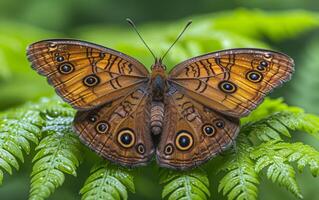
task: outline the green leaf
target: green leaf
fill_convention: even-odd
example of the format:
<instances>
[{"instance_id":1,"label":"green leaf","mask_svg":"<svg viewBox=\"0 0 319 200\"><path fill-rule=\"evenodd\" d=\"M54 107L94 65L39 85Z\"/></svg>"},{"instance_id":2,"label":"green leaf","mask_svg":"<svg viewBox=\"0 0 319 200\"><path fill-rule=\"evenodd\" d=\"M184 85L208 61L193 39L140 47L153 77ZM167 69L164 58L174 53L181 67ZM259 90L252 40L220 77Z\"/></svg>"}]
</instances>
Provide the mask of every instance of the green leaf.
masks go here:
<instances>
[{"instance_id":1,"label":"green leaf","mask_svg":"<svg viewBox=\"0 0 319 200\"><path fill-rule=\"evenodd\" d=\"M210 192L208 189L209 185L209 181L206 172L200 169L197 169L189 171L174 171L166 169L161 169L160 174L160 183L165 185L162 192L162 198L168 198L169 200L186 199L191 199L206 200L210 196Z\"/></svg>"},{"instance_id":2,"label":"green leaf","mask_svg":"<svg viewBox=\"0 0 319 200\"><path fill-rule=\"evenodd\" d=\"M288 162L288 155L292 153L291 151L287 152L287 151L284 147L290 146L292 144L282 143L277 140L273 140L268 142L263 143L255 148L251 154L252 159L256 160L255 171L259 172L265 168L267 168L267 172L266 174L269 179L273 182L277 183L281 186L283 186L293 193L297 198L302 198L300 190L295 178L295 173L294 169Z\"/></svg>"},{"instance_id":3,"label":"green leaf","mask_svg":"<svg viewBox=\"0 0 319 200\"><path fill-rule=\"evenodd\" d=\"M0 177L0 181L2 184L3 173L2 169L6 171L10 174L12 174L12 167L18 170L19 168L19 164L18 160L24 163L24 153L29 155L31 142L37 144L42 135L41 128L43 124L43 120L40 116L40 112L37 108L37 104L28 104L23 106L19 109L10 110L0 114L0 171L1 175Z\"/></svg>"},{"instance_id":4,"label":"green leaf","mask_svg":"<svg viewBox=\"0 0 319 200\"><path fill-rule=\"evenodd\" d=\"M275 139L276 140L281 140L281 134L287 137L291 137L289 130L297 130L304 131L311 135L319 140L319 117L309 114L307 114L301 111L283 111L278 113L273 114L259 121L245 125L243 127L241 131L242 132L250 136L256 136L259 140L263 141L267 141Z\"/></svg>"},{"instance_id":5,"label":"green leaf","mask_svg":"<svg viewBox=\"0 0 319 200\"><path fill-rule=\"evenodd\" d=\"M218 187L218 191L223 193L223 195L227 195L227 199L231 200L236 199L248 199L252 200L257 199L258 190L257 186L259 185L259 178L254 168L255 163L249 156L251 149L252 149L249 143L242 134L238 137L235 149L236 148L235 152L229 156L228 160L222 167L225 174L221 180Z\"/></svg>"},{"instance_id":6,"label":"green leaf","mask_svg":"<svg viewBox=\"0 0 319 200\"><path fill-rule=\"evenodd\" d=\"M91 169L90 175L85 182L84 185L80 191L83 200L94 199L94 200L101 199L101 200L106 199L118 200L123 199L125 200L128 199L128 194L127 190L128 190L134 193L135 189L133 181L133 177L127 169L109 164L108 162L104 163L93 166L92 171Z\"/></svg>"},{"instance_id":7,"label":"green leaf","mask_svg":"<svg viewBox=\"0 0 319 200\"><path fill-rule=\"evenodd\" d=\"M56 106L52 107L49 105L53 102L47 102L42 105L47 108L41 115L45 119L45 123L42 129L43 133L45 136L36 148L37 152L33 159L34 164L32 169L30 194L29 199L45 199L51 195L55 190L63 184L65 177L64 173L76 176L76 171L79 165L82 156L80 151L81 145L78 139L72 131L72 124L74 113L73 109L72 109L64 103L58 103L54 101Z\"/></svg>"}]
</instances>

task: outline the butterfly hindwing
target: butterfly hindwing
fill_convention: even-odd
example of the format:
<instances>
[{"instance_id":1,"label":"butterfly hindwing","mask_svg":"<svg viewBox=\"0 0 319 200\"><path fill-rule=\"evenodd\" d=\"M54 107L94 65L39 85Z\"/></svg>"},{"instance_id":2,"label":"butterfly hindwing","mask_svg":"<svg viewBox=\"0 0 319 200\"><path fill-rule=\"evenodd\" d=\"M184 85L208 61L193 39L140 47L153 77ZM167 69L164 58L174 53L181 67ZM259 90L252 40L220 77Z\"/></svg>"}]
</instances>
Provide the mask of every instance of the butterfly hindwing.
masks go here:
<instances>
[{"instance_id":1,"label":"butterfly hindwing","mask_svg":"<svg viewBox=\"0 0 319 200\"><path fill-rule=\"evenodd\" d=\"M290 79L293 72L293 60L287 56L283 54L271 51L258 49L232 49L208 54L190 59L176 66L170 73L168 80L169 83L180 90L184 94L194 99L211 108L230 116L237 117L242 117L247 115L260 104L266 94L276 87L280 85L284 82Z\"/></svg>"},{"instance_id":2,"label":"butterfly hindwing","mask_svg":"<svg viewBox=\"0 0 319 200\"><path fill-rule=\"evenodd\" d=\"M115 100L111 103L89 111L78 111L74 121L74 127L80 138L83 143L103 157L120 164L124 166L133 166L144 165L151 159L154 149L149 128L150 116L150 97L145 87L141 87L134 92L122 98Z\"/></svg>"},{"instance_id":3,"label":"butterfly hindwing","mask_svg":"<svg viewBox=\"0 0 319 200\"><path fill-rule=\"evenodd\" d=\"M58 94L75 108L79 110L85 110L93 108L115 99L137 89L143 84L148 81L148 72L144 66L136 60L120 52L94 44L82 41L72 40L64 40L48 40L37 42L29 46L27 50L27 56L33 67L39 73L47 77L48 81L55 89Z\"/></svg>"},{"instance_id":4,"label":"butterfly hindwing","mask_svg":"<svg viewBox=\"0 0 319 200\"><path fill-rule=\"evenodd\" d=\"M238 133L239 129L239 120L236 118L227 117L219 113L208 108L202 104L184 95L173 87L172 86L166 96L165 107L165 120L160 142L157 148L157 160L160 166L178 169L185 169L194 167L208 160L225 149L230 146Z\"/></svg>"}]
</instances>

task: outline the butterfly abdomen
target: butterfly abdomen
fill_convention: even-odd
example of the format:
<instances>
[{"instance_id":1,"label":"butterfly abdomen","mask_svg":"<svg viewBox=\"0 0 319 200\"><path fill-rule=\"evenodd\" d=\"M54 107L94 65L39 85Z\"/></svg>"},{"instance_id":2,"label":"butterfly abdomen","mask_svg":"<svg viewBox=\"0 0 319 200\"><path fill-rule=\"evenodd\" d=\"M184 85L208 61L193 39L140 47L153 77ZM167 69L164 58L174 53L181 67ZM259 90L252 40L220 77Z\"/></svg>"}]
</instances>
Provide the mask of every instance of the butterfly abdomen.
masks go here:
<instances>
[{"instance_id":1,"label":"butterfly abdomen","mask_svg":"<svg viewBox=\"0 0 319 200\"><path fill-rule=\"evenodd\" d=\"M154 101L152 102L151 115L151 132L155 135L157 135L161 133L162 132L164 117L164 104L162 102L158 101Z\"/></svg>"}]
</instances>

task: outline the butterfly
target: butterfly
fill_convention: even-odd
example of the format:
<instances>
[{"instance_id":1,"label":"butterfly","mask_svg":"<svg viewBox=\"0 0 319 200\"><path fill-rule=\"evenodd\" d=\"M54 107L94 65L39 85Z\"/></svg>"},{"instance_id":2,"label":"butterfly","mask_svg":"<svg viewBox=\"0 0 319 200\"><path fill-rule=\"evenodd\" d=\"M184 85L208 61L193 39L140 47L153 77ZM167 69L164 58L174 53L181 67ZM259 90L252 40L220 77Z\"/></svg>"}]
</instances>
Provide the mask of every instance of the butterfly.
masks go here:
<instances>
[{"instance_id":1,"label":"butterfly","mask_svg":"<svg viewBox=\"0 0 319 200\"><path fill-rule=\"evenodd\" d=\"M168 74L162 59L156 59L149 72L145 66L137 60L118 51L95 44L83 41L67 39L54 39L36 42L27 48L27 56L33 67L38 73L46 77L50 85L54 87L57 94L77 110L73 126L81 141L90 148L103 157L118 164L131 167L145 165L155 156L159 166L177 169L188 169L199 165L228 148L234 141L240 129L239 118L246 116L260 104L267 93L290 79L294 70L294 61L285 54L269 50L245 48L223 50L195 57L178 64Z\"/></svg>"}]
</instances>

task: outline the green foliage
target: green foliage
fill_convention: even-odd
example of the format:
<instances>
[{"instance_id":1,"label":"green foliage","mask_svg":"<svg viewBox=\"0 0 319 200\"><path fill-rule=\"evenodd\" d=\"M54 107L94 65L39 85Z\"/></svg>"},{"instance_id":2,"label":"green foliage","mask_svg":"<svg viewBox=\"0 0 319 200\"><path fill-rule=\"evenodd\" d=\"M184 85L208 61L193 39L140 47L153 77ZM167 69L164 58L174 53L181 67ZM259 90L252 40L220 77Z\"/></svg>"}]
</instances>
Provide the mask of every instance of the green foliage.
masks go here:
<instances>
[{"instance_id":1,"label":"green foliage","mask_svg":"<svg viewBox=\"0 0 319 200\"><path fill-rule=\"evenodd\" d=\"M223 193L229 200L238 199L257 199L257 194L258 190L257 186L259 183L259 178L257 173L254 168L255 163L249 156L252 149L246 139L242 135L238 137L235 148L235 152L231 155L225 164L223 164L221 169L226 172L225 176L221 179L218 187L218 191Z\"/></svg>"},{"instance_id":2,"label":"green foliage","mask_svg":"<svg viewBox=\"0 0 319 200\"><path fill-rule=\"evenodd\" d=\"M42 133L45 135L35 149L37 152L33 159L34 164L31 175L30 199L44 199L50 196L54 192L57 187L61 186L65 178L64 173L76 176L76 170L80 163L81 155L80 143L77 137L73 134L72 127L72 123L74 115L74 110L61 103L60 106L48 106L41 115L45 122L45 123L42 127Z\"/></svg>"},{"instance_id":3,"label":"green foliage","mask_svg":"<svg viewBox=\"0 0 319 200\"><path fill-rule=\"evenodd\" d=\"M272 181L286 188L298 198L303 198L295 178L295 168L289 163L296 162L300 172L308 164L313 176L317 176L319 168L319 152L310 146L299 143L293 143L283 142L283 140L292 137L290 132L296 130L305 132L313 136L319 140L319 117L304 113L302 109L294 107L289 107L280 100L272 100L268 99L260 107L244 120L246 123L242 128L235 147L235 153L230 155L227 162L220 167L227 173L220 181L219 190L230 199L256 199L258 190L259 181L259 176L263 175L262 170L267 168L266 177ZM250 118L251 122L246 121ZM282 136L286 136L284 139Z\"/></svg>"},{"instance_id":4,"label":"green foliage","mask_svg":"<svg viewBox=\"0 0 319 200\"><path fill-rule=\"evenodd\" d=\"M310 134L319 140L319 119L315 116L310 114L306 114L303 112L299 112L284 111L277 113L275 113L255 123L244 126L241 131L246 133L251 136L256 136L259 140L264 141L268 141L274 139L281 139L280 135L284 135L288 137L291 137L289 130L301 130L306 132Z\"/></svg>"},{"instance_id":5,"label":"green foliage","mask_svg":"<svg viewBox=\"0 0 319 200\"><path fill-rule=\"evenodd\" d=\"M135 191L135 187L133 181L133 177L127 169L112 165L108 162L96 165L91 169L90 175L85 182L84 185L80 191L83 200L106 200L104 199L113 200L128 199L128 194L127 190L134 193Z\"/></svg>"},{"instance_id":6,"label":"green foliage","mask_svg":"<svg viewBox=\"0 0 319 200\"><path fill-rule=\"evenodd\" d=\"M313 148L307 145L300 143L289 143L283 142L279 140L270 140L270 141L263 143L255 148L251 154L252 159L256 160L255 171L260 172L265 168L267 168L267 177L273 182L277 182L281 185L285 187L298 197L302 198L299 188L295 179L295 171L293 167L287 162L297 162L298 170L301 172L307 164L309 165L313 176L317 176L319 173L319 152Z\"/></svg>"},{"instance_id":7,"label":"green foliage","mask_svg":"<svg viewBox=\"0 0 319 200\"><path fill-rule=\"evenodd\" d=\"M13 166L17 171L19 169L19 165L18 160L24 163L24 157L23 153L29 154L31 149L31 143L38 144L40 138L42 134L41 130L44 120L39 116L40 112L36 106L27 105L17 109L10 110L0 115L0 183L2 183L3 177L3 169L11 175Z\"/></svg>"},{"instance_id":8,"label":"green foliage","mask_svg":"<svg viewBox=\"0 0 319 200\"><path fill-rule=\"evenodd\" d=\"M163 169L160 170L160 183L165 185L162 192L162 198L166 198L169 200L181 200L185 199L204 200L208 199L210 196L210 192L208 188L209 186L209 181L207 175L205 171L199 168L188 172L182 172Z\"/></svg>"}]
</instances>

